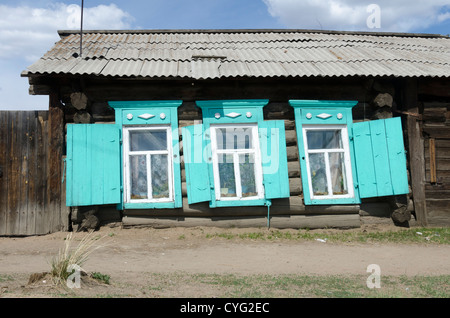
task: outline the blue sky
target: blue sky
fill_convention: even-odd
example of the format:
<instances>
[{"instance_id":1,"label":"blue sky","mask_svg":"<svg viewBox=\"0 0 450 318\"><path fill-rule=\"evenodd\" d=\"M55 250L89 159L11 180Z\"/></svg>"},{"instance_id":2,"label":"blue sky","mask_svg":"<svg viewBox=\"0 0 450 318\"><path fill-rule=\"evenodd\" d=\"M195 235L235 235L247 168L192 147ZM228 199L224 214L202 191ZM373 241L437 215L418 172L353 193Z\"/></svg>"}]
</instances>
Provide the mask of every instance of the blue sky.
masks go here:
<instances>
[{"instance_id":1,"label":"blue sky","mask_svg":"<svg viewBox=\"0 0 450 318\"><path fill-rule=\"evenodd\" d=\"M126 1L120 0L101 1L97 0L84 0L84 29L283 29L288 28L357 31L433 33L446 35L450 33L450 0L411 1L407 0L372 0L368 1L354 0L130 0ZM9 109L48 109L48 96L29 96L28 91L28 79L20 77L20 73L39 58L58 40L57 29L78 29L81 0L70 1L34 0L0 0L0 110ZM368 20L378 16L380 24L369 27ZM375 4L380 11L368 10L370 4Z\"/></svg>"}]
</instances>

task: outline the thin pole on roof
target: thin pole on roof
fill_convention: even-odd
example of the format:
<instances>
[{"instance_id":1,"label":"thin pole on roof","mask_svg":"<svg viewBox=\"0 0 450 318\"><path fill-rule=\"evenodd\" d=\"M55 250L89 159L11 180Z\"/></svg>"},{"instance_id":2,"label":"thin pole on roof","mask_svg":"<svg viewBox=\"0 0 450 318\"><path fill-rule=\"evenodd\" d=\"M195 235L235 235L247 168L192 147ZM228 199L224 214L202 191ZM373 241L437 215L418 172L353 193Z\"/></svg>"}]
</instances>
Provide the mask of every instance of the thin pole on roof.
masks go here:
<instances>
[{"instance_id":1,"label":"thin pole on roof","mask_svg":"<svg viewBox=\"0 0 450 318\"><path fill-rule=\"evenodd\" d=\"M81 14L80 37L80 59L82 56L82 43L83 27L83 18L84 4L84 0L82 0L81 3Z\"/></svg>"}]
</instances>

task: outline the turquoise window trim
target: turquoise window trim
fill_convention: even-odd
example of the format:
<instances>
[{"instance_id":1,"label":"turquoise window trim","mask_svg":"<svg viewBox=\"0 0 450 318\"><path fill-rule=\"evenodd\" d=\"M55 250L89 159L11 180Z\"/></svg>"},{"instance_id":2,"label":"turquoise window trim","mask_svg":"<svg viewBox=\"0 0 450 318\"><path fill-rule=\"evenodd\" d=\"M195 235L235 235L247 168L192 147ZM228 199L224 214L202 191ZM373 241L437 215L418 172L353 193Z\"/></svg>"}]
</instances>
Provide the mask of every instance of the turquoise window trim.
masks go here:
<instances>
[{"instance_id":1,"label":"turquoise window trim","mask_svg":"<svg viewBox=\"0 0 450 318\"><path fill-rule=\"evenodd\" d=\"M123 126L141 125L170 125L172 132L172 154L174 186L173 192L174 198L174 202L163 202L125 203L123 196L123 145L121 141L120 145L120 159L122 192L121 201L117 206L117 210L130 209L153 209L178 208L182 206L181 175L179 148L178 115L178 107L182 105L183 100L142 100L140 101L109 101L108 103L115 111L115 123L119 128L121 134ZM121 135L121 140L124 137ZM128 116L130 114L133 116Z\"/></svg>"},{"instance_id":2,"label":"turquoise window trim","mask_svg":"<svg viewBox=\"0 0 450 318\"><path fill-rule=\"evenodd\" d=\"M361 201L359 195L353 141L353 131L352 126L353 124L352 109L359 102L347 100L345 101L323 100L289 100L289 103L294 109L296 130L297 134L297 139L300 158L301 174L303 187L304 201L306 205L335 204L359 204ZM311 199L310 194L308 180L308 173L306 163L306 157L303 136L303 125L345 125L347 128L350 158L352 173L353 189L354 197L352 198Z\"/></svg>"},{"instance_id":3,"label":"turquoise window trim","mask_svg":"<svg viewBox=\"0 0 450 318\"><path fill-rule=\"evenodd\" d=\"M208 158L212 158L210 132L210 126L216 124L259 124L264 120L263 115L263 107L267 105L270 100L264 99L258 99L254 100L214 100L196 101L196 105L202 109L203 124L205 140L204 146L208 152ZM214 184L214 177L212 160L208 160L208 167L211 195L210 208L220 207L241 206L251 206L270 205L270 200L266 199L244 200L216 200Z\"/></svg>"}]
</instances>

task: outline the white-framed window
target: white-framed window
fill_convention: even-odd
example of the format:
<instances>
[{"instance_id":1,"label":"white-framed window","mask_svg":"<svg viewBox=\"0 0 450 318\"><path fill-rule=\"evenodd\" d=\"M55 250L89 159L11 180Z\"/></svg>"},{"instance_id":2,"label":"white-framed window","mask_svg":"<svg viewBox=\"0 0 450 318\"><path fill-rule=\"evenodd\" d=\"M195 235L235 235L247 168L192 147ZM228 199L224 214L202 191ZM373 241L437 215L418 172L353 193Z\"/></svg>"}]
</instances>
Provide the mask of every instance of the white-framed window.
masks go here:
<instances>
[{"instance_id":1,"label":"white-framed window","mask_svg":"<svg viewBox=\"0 0 450 318\"><path fill-rule=\"evenodd\" d=\"M264 190L262 180L262 170L260 149L257 124L216 124L210 126L211 144L215 194L216 200L252 200L264 198Z\"/></svg>"},{"instance_id":2,"label":"white-framed window","mask_svg":"<svg viewBox=\"0 0 450 318\"><path fill-rule=\"evenodd\" d=\"M354 198L354 191L351 167L351 161L349 147L347 125L303 125L302 129L309 188L311 199L329 199Z\"/></svg>"},{"instance_id":3,"label":"white-framed window","mask_svg":"<svg viewBox=\"0 0 450 318\"><path fill-rule=\"evenodd\" d=\"M172 146L171 127L166 125L152 125L150 126L123 126L123 132L124 176L124 198L126 203L165 202L169 202L174 200L173 191L174 186L173 179Z\"/></svg>"}]
</instances>

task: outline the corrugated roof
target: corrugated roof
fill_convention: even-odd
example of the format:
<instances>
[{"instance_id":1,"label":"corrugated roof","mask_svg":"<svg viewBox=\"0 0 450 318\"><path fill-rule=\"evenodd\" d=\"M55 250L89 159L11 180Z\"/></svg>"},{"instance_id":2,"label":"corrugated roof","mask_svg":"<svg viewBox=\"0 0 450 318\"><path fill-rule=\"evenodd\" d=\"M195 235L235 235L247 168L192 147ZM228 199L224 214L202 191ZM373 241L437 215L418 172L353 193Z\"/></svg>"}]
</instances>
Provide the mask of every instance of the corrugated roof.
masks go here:
<instances>
[{"instance_id":1,"label":"corrugated roof","mask_svg":"<svg viewBox=\"0 0 450 318\"><path fill-rule=\"evenodd\" d=\"M80 48L80 35L78 31L59 31L61 38L46 54L21 74L25 76L56 74L143 78L179 78L202 79L245 77L376 76L419 77L450 77L450 37L436 35L379 33L296 30L134 30L132 31L84 31L82 39L82 57L78 56Z\"/></svg>"}]
</instances>

